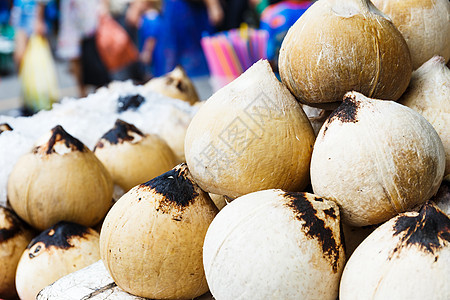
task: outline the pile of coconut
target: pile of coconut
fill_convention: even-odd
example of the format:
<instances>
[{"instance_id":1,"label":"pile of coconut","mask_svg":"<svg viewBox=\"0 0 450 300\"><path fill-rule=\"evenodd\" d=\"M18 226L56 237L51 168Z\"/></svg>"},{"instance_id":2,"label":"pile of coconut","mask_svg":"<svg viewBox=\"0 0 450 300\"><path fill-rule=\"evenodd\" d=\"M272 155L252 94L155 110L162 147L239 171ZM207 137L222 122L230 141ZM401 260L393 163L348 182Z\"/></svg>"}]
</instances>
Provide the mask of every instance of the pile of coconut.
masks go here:
<instances>
[{"instance_id":1,"label":"pile of coconut","mask_svg":"<svg viewBox=\"0 0 450 300\"><path fill-rule=\"evenodd\" d=\"M16 149L12 159L1 157L7 167L6 196L16 215L8 210L0 237L0 245L7 254L0 258L8 262L6 271L21 299L34 299L41 289L68 273L81 270L57 281L40 292L38 299L83 299L114 295L121 299L142 297L154 299L194 299L209 292L217 299L450 299L450 128L450 70L446 65L450 57L450 3L446 0L413 1L406 7L402 1L336 0L319 0L291 27L281 47L279 62L281 83L276 77L267 61L260 60L238 78L214 94L202 105L195 106L158 96L152 90L174 97L173 88L161 88L161 82L173 84L173 78L140 87L119 83L80 101L95 102L98 97L108 98L104 110L78 110L76 100L35 116L45 126L51 114L61 115L61 123L77 113L79 124L69 127L70 122L56 124L31 145L23 123L10 121L4 133L13 141L14 127L22 128L17 138L25 148ZM93 266L82 269L101 257L104 274L85 284ZM82 133L93 130L82 120L89 120L98 127L90 139L83 140ZM0 282L0 296L11 289L7 284ZM96 117L107 115L104 126ZM118 102L129 109L119 113ZM130 96L138 99L119 100Z\"/></svg>"}]
</instances>

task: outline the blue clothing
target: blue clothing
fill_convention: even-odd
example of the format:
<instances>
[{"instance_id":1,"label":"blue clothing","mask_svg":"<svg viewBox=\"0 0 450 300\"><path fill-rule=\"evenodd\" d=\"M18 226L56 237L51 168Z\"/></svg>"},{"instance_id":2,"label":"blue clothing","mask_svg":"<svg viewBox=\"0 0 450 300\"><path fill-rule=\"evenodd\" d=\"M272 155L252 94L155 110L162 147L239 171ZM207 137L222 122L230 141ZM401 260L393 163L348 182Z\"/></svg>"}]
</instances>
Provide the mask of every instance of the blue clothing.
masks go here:
<instances>
[{"instance_id":1,"label":"blue clothing","mask_svg":"<svg viewBox=\"0 0 450 300\"><path fill-rule=\"evenodd\" d=\"M34 30L35 21L37 16L37 7L38 3L47 3L52 0L14 0L14 4L11 13L11 22L12 26L18 29L24 30L28 36L32 34Z\"/></svg>"},{"instance_id":2,"label":"blue clothing","mask_svg":"<svg viewBox=\"0 0 450 300\"><path fill-rule=\"evenodd\" d=\"M145 66L150 72L153 76L161 76L165 70L164 65L164 60L162 48L162 43L158 42L159 38L159 35L163 32L161 15L156 11L149 11L142 17L140 26L138 30L138 46L139 52L142 52L145 43L147 39L152 38L156 41L154 49L153 49L151 66Z\"/></svg>"},{"instance_id":3,"label":"blue clothing","mask_svg":"<svg viewBox=\"0 0 450 300\"><path fill-rule=\"evenodd\" d=\"M154 58L152 70L154 76L160 76L173 70L177 65L181 65L186 71L188 76L192 77L208 75L209 71L206 60L200 42L203 32L212 33L213 29L209 22L205 5L201 2L196 2L184 0L163 0L162 14L158 18L149 21L148 27L154 26L154 29L148 30L150 35L155 36L156 42L154 54Z\"/></svg>"}]
</instances>

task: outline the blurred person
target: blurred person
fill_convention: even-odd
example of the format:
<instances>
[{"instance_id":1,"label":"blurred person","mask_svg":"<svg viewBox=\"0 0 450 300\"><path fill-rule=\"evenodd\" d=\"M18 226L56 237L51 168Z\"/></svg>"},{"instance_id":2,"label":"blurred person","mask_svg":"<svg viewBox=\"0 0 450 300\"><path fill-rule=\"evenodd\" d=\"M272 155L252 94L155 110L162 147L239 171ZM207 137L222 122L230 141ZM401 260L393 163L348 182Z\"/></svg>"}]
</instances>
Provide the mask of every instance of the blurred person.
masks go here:
<instances>
[{"instance_id":1,"label":"blurred person","mask_svg":"<svg viewBox=\"0 0 450 300\"><path fill-rule=\"evenodd\" d=\"M47 27L45 21L45 5L52 0L14 0L13 7L11 13L11 23L15 30L15 39L14 60L17 66L19 67L22 61L26 48L29 37L33 34L41 35L45 35L47 31Z\"/></svg>"},{"instance_id":2,"label":"blurred person","mask_svg":"<svg viewBox=\"0 0 450 300\"><path fill-rule=\"evenodd\" d=\"M165 34L161 35L156 43L161 43L163 54L165 60L164 67L161 72L153 75L159 76L171 71L178 65L182 65L189 77L201 77L209 74L207 63L200 43L203 33L211 34L217 30L214 28L222 22L224 15L222 8L218 0L205 0L201 1L189 0L164 0L162 8L162 27Z\"/></svg>"},{"instance_id":3,"label":"blurred person","mask_svg":"<svg viewBox=\"0 0 450 300\"><path fill-rule=\"evenodd\" d=\"M137 25L138 29L138 47L140 54L140 60L144 67L147 74L161 74L164 70L164 62L163 51L161 51L161 43L156 48L156 43L158 39L158 34L162 34L161 4L161 0L138 0L133 3L134 7L139 6L136 10L140 10L143 13Z\"/></svg>"},{"instance_id":4,"label":"blurred person","mask_svg":"<svg viewBox=\"0 0 450 300\"><path fill-rule=\"evenodd\" d=\"M260 29L266 30L269 34L267 50L267 56L275 72L278 72L278 57L282 42L289 29L308 8L312 5L314 1L295 0L288 0L286 1L282 1L276 4L270 5L264 10L261 16L261 20Z\"/></svg>"},{"instance_id":5,"label":"blurred person","mask_svg":"<svg viewBox=\"0 0 450 300\"><path fill-rule=\"evenodd\" d=\"M80 97L85 97L87 94L87 83L83 75L82 54L82 44L85 39L94 37L99 21L100 15L108 13L108 4L107 0L60 0L60 20L57 47L56 53L59 58L69 61L70 65L70 70L77 82L78 92ZM95 55L95 53L87 53L87 55Z\"/></svg>"},{"instance_id":6,"label":"blurred person","mask_svg":"<svg viewBox=\"0 0 450 300\"><path fill-rule=\"evenodd\" d=\"M130 9L127 13L127 21L139 28L139 46L141 53L141 60L151 72L151 76L159 77L173 70L177 65L181 65L190 77L204 76L209 74L207 65L200 42L204 32L209 34L215 31L214 27L222 22L224 14L219 0L165 0L161 1L143 0L136 0L130 5Z\"/></svg>"}]
</instances>

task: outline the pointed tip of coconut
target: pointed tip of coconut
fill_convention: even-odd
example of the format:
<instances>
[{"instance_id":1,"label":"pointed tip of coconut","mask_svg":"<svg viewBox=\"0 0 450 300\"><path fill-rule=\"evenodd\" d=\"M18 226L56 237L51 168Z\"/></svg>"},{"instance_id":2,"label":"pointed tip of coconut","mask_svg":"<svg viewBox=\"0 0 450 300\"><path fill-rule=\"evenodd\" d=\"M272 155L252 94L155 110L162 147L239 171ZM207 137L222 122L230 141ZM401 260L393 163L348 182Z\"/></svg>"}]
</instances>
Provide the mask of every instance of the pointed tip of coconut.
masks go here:
<instances>
[{"instance_id":1,"label":"pointed tip of coconut","mask_svg":"<svg viewBox=\"0 0 450 300\"><path fill-rule=\"evenodd\" d=\"M358 112L361 106L361 102L369 99L362 94L353 90L352 92L348 92L344 95L343 102L339 106L339 107L332 112L324 124L324 129L323 133L325 134L329 124L334 121L338 121L342 123L358 123Z\"/></svg>"},{"instance_id":2,"label":"pointed tip of coconut","mask_svg":"<svg viewBox=\"0 0 450 300\"><path fill-rule=\"evenodd\" d=\"M41 138L38 142L36 147L33 149L33 153L43 155L50 155L55 153L61 155L63 155L72 152L85 152L87 149L83 143L65 131L63 127L59 125L57 125L46 135Z\"/></svg>"},{"instance_id":3,"label":"pointed tip of coconut","mask_svg":"<svg viewBox=\"0 0 450 300\"><path fill-rule=\"evenodd\" d=\"M82 225L70 222L61 221L44 231L32 240L29 244L27 248L29 251L29 258L33 258L38 255L40 251L52 247L60 249L66 250L74 246L71 240L76 239L82 238L86 237L86 235L94 233L94 230Z\"/></svg>"},{"instance_id":4,"label":"pointed tip of coconut","mask_svg":"<svg viewBox=\"0 0 450 300\"><path fill-rule=\"evenodd\" d=\"M396 218L393 228L394 232L394 236L400 235L400 245L396 247L396 252L397 252L406 247L416 247L422 251L433 255L443 247L445 243L450 242L450 218L435 205L432 201L428 201L421 208L418 213L405 213Z\"/></svg>"},{"instance_id":5,"label":"pointed tip of coconut","mask_svg":"<svg viewBox=\"0 0 450 300\"><path fill-rule=\"evenodd\" d=\"M132 95L120 96L117 102L117 109L118 113L126 111L130 109L134 109L134 110L138 108L146 101L144 97L139 94L136 94Z\"/></svg>"},{"instance_id":6,"label":"pointed tip of coconut","mask_svg":"<svg viewBox=\"0 0 450 300\"><path fill-rule=\"evenodd\" d=\"M179 207L186 207L190 205L199 194L199 187L193 180L186 163L181 164L176 166L171 170L147 182L140 185L137 189L147 189L149 188L155 192L163 196L167 205Z\"/></svg>"},{"instance_id":7,"label":"pointed tip of coconut","mask_svg":"<svg viewBox=\"0 0 450 300\"><path fill-rule=\"evenodd\" d=\"M5 123L1 123L0 126L0 134L5 131L12 131L13 129L9 124Z\"/></svg>"},{"instance_id":8,"label":"pointed tip of coconut","mask_svg":"<svg viewBox=\"0 0 450 300\"><path fill-rule=\"evenodd\" d=\"M415 72L416 73L426 73L435 70L439 70L446 69L448 70L445 59L441 56L437 55L435 55L427 61L420 66Z\"/></svg>"},{"instance_id":9,"label":"pointed tip of coconut","mask_svg":"<svg viewBox=\"0 0 450 300\"><path fill-rule=\"evenodd\" d=\"M117 119L112 129L105 133L102 137L97 143L94 149L94 151L99 148L103 148L107 145L113 145L122 144L127 142L131 143L135 143L141 140L146 135L141 132L138 128L131 124L119 119Z\"/></svg>"}]
</instances>

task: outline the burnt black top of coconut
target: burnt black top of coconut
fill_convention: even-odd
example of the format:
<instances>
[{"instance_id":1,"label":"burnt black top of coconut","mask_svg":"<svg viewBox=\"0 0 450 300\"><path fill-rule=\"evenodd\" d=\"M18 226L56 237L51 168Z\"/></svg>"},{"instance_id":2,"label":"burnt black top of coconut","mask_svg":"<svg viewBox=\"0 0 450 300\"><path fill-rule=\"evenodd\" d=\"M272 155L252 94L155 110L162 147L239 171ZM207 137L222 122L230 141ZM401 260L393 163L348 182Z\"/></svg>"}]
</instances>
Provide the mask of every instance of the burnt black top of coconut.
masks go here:
<instances>
[{"instance_id":1,"label":"burnt black top of coconut","mask_svg":"<svg viewBox=\"0 0 450 300\"><path fill-rule=\"evenodd\" d=\"M337 272L337 270L340 252L339 245L336 240L331 229L325 226L325 222L317 216L317 212L304 193L285 192L286 196L292 200L286 205L293 209L298 220L303 221L306 235L319 241L322 247L323 252L331 262L332 267L334 272ZM336 218L336 212L331 208L324 213L332 218ZM318 197L314 200L322 202L322 198Z\"/></svg>"},{"instance_id":2,"label":"burnt black top of coconut","mask_svg":"<svg viewBox=\"0 0 450 300\"><path fill-rule=\"evenodd\" d=\"M17 235L23 231L23 225L13 212L5 208L1 207L0 206L0 210L4 210L5 215L6 223L11 225L7 228L1 228L0 231L0 244L9 240L13 238Z\"/></svg>"},{"instance_id":3,"label":"burnt black top of coconut","mask_svg":"<svg viewBox=\"0 0 450 300\"><path fill-rule=\"evenodd\" d=\"M152 189L156 192L162 195L170 202L180 207L184 207L189 206L194 199L198 196L198 193L195 191L194 184L191 180L187 178L188 169L184 163L179 166L141 185L141 187L148 187Z\"/></svg>"},{"instance_id":4,"label":"burnt black top of coconut","mask_svg":"<svg viewBox=\"0 0 450 300\"><path fill-rule=\"evenodd\" d=\"M5 131L11 131L13 130L11 126L9 124L5 123L1 123L0 126L0 134Z\"/></svg>"},{"instance_id":5,"label":"burnt black top of coconut","mask_svg":"<svg viewBox=\"0 0 450 300\"><path fill-rule=\"evenodd\" d=\"M360 103L356 100L356 96L353 94L346 94L341 105L337 109L333 111L327 119L324 124L324 129L323 134L325 134L328 128L329 124L335 120L339 120L342 123L357 123L358 121L357 115L360 105Z\"/></svg>"},{"instance_id":6,"label":"burnt black top of coconut","mask_svg":"<svg viewBox=\"0 0 450 300\"><path fill-rule=\"evenodd\" d=\"M135 133L141 136L145 135L137 128L133 125L123 121L124 120L117 119L115 123L113 128L103 135L102 137L93 150L95 151L95 149L104 147L104 141L108 141L110 144L115 145L127 141L131 141L135 139L130 133Z\"/></svg>"},{"instance_id":7,"label":"burnt black top of coconut","mask_svg":"<svg viewBox=\"0 0 450 300\"><path fill-rule=\"evenodd\" d=\"M419 211L418 215L414 216L402 215L396 220L393 228L394 232L394 236L401 235L400 244L393 252L397 252L400 248L410 246L415 246L422 250L431 254L435 254L436 251L443 247L443 241L450 242L450 218L433 204L432 202L427 202Z\"/></svg>"},{"instance_id":8,"label":"burnt black top of coconut","mask_svg":"<svg viewBox=\"0 0 450 300\"><path fill-rule=\"evenodd\" d=\"M141 104L145 102L145 98L139 94L136 94L132 95L128 95L119 97L117 104L117 110L118 112L122 112L126 111L130 109L134 109L135 110L140 107Z\"/></svg>"},{"instance_id":9,"label":"burnt black top of coconut","mask_svg":"<svg viewBox=\"0 0 450 300\"><path fill-rule=\"evenodd\" d=\"M44 244L46 248L53 247L61 249L68 249L74 246L69 243L69 241L74 238L82 238L89 234L90 232L89 228L72 222L61 221L44 231L39 235L33 239L30 243L27 248L28 249L32 248L35 244L40 243Z\"/></svg>"},{"instance_id":10,"label":"burnt black top of coconut","mask_svg":"<svg viewBox=\"0 0 450 300\"><path fill-rule=\"evenodd\" d=\"M33 153L44 152L47 154L51 154L55 152L54 146L59 142L63 142L67 147L75 151L83 152L87 149L82 142L77 139L65 131L62 126L58 125L51 130L52 133L50 138L46 144L37 147L33 149Z\"/></svg>"}]
</instances>

